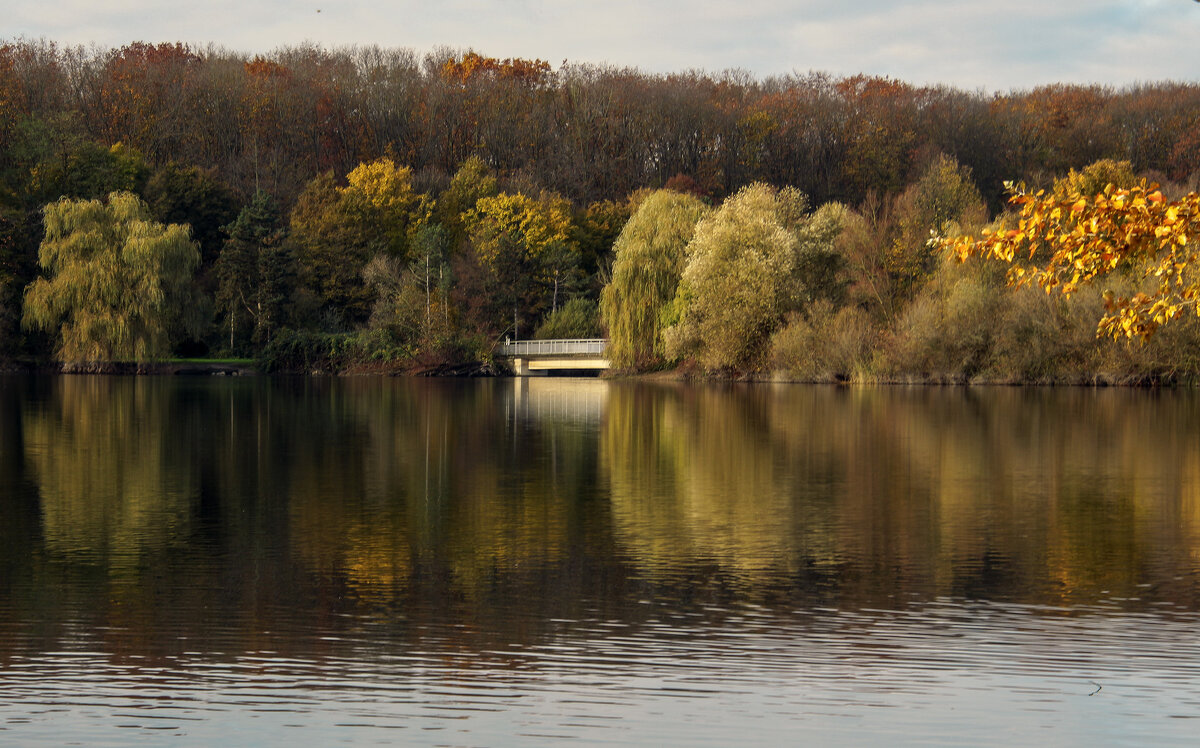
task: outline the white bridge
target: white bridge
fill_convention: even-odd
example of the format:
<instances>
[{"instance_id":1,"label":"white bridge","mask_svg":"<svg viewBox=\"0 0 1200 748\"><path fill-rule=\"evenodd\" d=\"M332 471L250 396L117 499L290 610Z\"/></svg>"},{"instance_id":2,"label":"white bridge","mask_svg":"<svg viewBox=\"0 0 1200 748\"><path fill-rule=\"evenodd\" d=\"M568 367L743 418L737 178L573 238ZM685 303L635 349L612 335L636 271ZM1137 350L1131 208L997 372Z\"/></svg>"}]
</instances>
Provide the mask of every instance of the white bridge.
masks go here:
<instances>
[{"instance_id":1,"label":"white bridge","mask_svg":"<svg viewBox=\"0 0 1200 748\"><path fill-rule=\"evenodd\" d=\"M559 339L553 340L507 341L498 346L497 356L510 360L517 376L545 375L552 371L591 370L603 370L611 367L605 355L607 341L603 339Z\"/></svg>"}]
</instances>

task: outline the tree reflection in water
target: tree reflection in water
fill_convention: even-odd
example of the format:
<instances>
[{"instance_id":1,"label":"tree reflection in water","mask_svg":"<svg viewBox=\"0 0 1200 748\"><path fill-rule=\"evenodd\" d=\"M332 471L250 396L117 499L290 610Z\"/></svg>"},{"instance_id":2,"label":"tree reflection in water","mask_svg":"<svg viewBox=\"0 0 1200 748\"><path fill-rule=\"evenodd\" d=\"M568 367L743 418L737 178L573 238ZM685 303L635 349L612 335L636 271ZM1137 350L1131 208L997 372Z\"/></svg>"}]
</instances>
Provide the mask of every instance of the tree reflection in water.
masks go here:
<instances>
[{"instance_id":1,"label":"tree reflection in water","mask_svg":"<svg viewBox=\"0 0 1200 748\"><path fill-rule=\"evenodd\" d=\"M1195 612L1200 544L1200 407L1193 393L1071 389L987 389L716 386L544 379L449 381L368 378L202 380L106 377L6 378L0 388L5 550L0 552L9 580L3 614L52 638L64 619L115 622L150 655L169 655L182 636L229 652L270 646L304 655L322 647L312 633L374 627L372 636L412 641L436 629L447 647L467 652L554 636L563 621L601 618L638 626L669 608L720 619L751 603L786 621L814 608L893 609L945 598L1066 606L1102 604L1140 610L1160 603Z\"/></svg>"}]
</instances>

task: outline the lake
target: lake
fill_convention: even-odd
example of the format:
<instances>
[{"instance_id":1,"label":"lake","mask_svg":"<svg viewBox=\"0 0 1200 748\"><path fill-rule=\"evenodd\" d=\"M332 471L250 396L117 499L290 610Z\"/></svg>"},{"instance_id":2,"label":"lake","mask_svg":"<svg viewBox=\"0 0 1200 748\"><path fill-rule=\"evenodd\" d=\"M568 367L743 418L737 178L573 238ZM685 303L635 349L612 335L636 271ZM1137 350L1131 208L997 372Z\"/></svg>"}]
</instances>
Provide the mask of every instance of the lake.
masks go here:
<instances>
[{"instance_id":1,"label":"lake","mask_svg":"<svg viewBox=\"0 0 1200 748\"><path fill-rule=\"evenodd\" d=\"M253 746L406 744L435 746L895 744L1191 745L1200 733L1200 396L1185 390L694 385L578 379L433 380L374 378L5 377L0 377L0 745L227 745Z\"/></svg>"}]
</instances>

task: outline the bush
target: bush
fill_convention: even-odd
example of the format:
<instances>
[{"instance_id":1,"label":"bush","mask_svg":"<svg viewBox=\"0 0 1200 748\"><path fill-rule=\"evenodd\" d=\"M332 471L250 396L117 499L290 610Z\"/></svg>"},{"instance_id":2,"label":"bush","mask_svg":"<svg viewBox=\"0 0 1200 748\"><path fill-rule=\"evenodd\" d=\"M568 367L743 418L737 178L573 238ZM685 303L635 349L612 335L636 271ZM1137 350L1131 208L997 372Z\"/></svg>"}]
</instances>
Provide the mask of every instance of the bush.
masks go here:
<instances>
[{"instance_id":1,"label":"bush","mask_svg":"<svg viewBox=\"0 0 1200 748\"><path fill-rule=\"evenodd\" d=\"M987 369L994 377L1003 381L1044 383L1085 380L1095 369L1098 352L1094 322L1102 312L1098 299L1098 292L1082 293L1070 299L1047 295L1041 289L1027 287L1010 289L1003 296L1003 315L996 327L994 344Z\"/></svg>"},{"instance_id":2,"label":"bush","mask_svg":"<svg viewBox=\"0 0 1200 748\"><path fill-rule=\"evenodd\" d=\"M535 333L535 339L564 339L597 338L601 336L598 304L581 296L570 300L554 312L546 317Z\"/></svg>"},{"instance_id":3,"label":"bush","mask_svg":"<svg viewBox=\"0 0 1200 748\"><path fill-rule=\"evenodd\" d=\"M786 377L800 381L844 381L861 376L875 334L868 314L859 307L846 307L835 311L832 302L822 300L812 304L803 315L795 313L789 315L785 326L774 334L771 341L771 360L773 368Z\"/></svg>"},{"instance_id":4,"label":"bush","mask_svg":"<svg viewBox=\"0 0 1200 748\"><path fill-rule=\"evenodd\" d=\"M984 370L990 355L1002 308L1003 282L992 269L981 264L974 267L959 265L951 261L942 264L936 274L900 316L887 343L879 353L875 363L878 373L887 378L910 379L931 379L937 381L963 381L971 379Z\"/></svg>"},{"instance_id":5,"label":"bush","mask_svg":"<svg viewBox=\"0 0 1200 748\"><path fill-rule=\"evenodd\" d=\"M336 373L355 366L378 364L397 364L411 361L414 353L411 346L398 343L386 330L367 330L348 333L328 333L285 329L278 332L261 354L260 367L268 373L304 373L321 372Z\"/></svg>"}]
</instances>

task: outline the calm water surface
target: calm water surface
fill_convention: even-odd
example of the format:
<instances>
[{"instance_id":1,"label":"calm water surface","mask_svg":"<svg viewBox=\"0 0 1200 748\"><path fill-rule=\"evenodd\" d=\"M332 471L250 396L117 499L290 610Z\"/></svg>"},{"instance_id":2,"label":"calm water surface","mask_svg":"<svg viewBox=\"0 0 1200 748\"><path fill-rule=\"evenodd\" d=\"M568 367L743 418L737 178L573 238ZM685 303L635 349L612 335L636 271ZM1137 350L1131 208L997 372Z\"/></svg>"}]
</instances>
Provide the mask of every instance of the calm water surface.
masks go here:
<instances>
[{"instance_id":1,"label":"calm water surface","mask_svg":"<svg viewBox=\"0 0 1200 748\"><path fill-rule=\"evenodd\" d=\"M556 745L570 740L590 745L1194 744L1200 732L1200 398L1190 392L1060 389L700 387L586 380L212 379L88 377L0 377L0 745Z\"/></svg>"}]
</instances>

